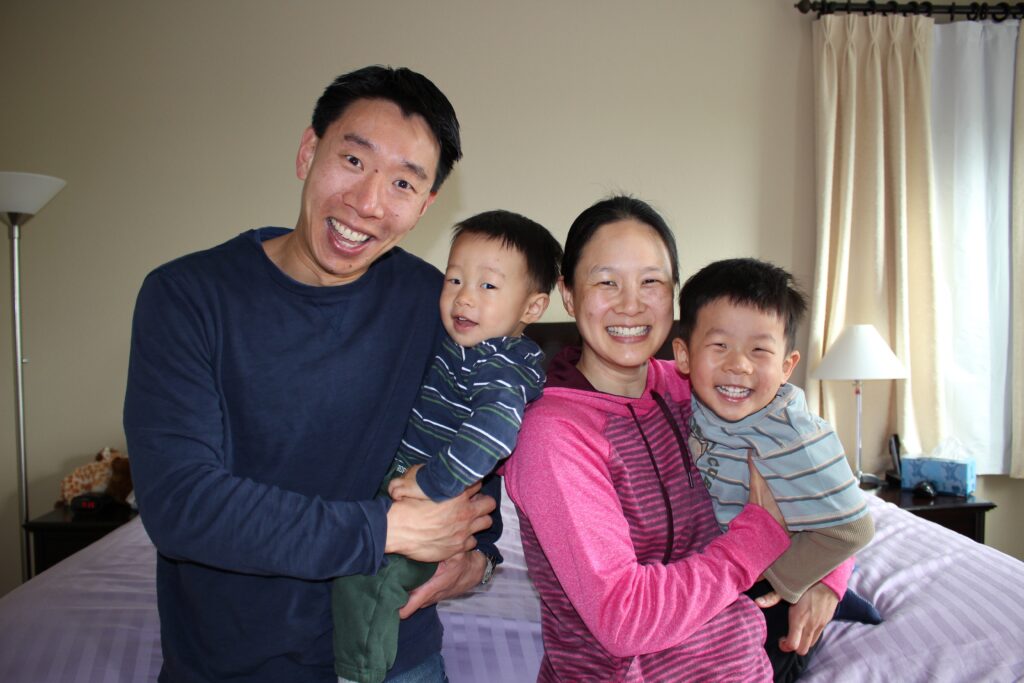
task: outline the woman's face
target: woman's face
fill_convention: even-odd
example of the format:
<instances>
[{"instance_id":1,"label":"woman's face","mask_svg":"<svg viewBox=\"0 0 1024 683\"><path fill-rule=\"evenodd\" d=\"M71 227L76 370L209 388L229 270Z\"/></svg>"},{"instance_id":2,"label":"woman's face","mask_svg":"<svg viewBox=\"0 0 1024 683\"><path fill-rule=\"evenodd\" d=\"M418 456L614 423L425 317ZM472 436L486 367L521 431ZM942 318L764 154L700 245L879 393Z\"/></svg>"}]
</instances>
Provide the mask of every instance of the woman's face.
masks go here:
<instances>
[{"instance_id":1,"label":"woman's face","mask_svg":"<svg viewBox=\"0 0 1024 683\"><path fill-rule=\"evenodd\" d=\"M575 283L571 290L560 281L560 287L567 312L575 319L583 341L582 355L578 367L596 388L604 391L638 376L645 377L647 362L658 350L667 338L673 323L674 286L669 253L657 232L649 226L632 218L603 225L597 230L583 249L574 274Z\"/></svg>"}]
</instances>

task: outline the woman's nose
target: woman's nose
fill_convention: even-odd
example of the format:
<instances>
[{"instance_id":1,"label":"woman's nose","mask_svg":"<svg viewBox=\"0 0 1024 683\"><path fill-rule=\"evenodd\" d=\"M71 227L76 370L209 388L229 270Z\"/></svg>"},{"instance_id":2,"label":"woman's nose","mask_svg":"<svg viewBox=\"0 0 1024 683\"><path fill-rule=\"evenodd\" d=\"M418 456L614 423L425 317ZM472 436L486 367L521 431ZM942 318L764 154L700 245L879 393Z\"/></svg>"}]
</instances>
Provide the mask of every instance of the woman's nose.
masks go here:
<instances>
[{"instance_id":1,"label":"woman's nose","mask_svg":"<svg viewBox=\"0 0 1024 683\"><path fill-rule=\"evenodd\" d=\"M633 315L641 312L645 309L645 304L641 296L638 288L628 284L621 287L617 308L618 312L628 315Z\"/></svg>"}]
</instances>

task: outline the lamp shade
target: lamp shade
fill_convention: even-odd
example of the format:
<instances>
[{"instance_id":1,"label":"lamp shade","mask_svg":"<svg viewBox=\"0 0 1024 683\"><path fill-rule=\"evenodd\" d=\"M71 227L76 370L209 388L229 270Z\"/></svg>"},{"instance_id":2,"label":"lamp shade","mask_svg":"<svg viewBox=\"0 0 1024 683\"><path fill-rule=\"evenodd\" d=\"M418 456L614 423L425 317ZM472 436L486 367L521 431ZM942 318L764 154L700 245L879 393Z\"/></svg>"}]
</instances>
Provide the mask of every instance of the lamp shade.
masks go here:
<instances>
[{"instance_id":1,"label":"lamp shade","mask_svg":"<svg viewBox=\"0 0 1024 683\"><path fill-rule=\"evenodd\" d=\"M7 214L15 214L23 216L35 216L66 184L64 180L50 176L30 173L10 172L0 172L0 213Z\"/></svg>"},{"instance_id":2,"label":"lamp shade","mask_svg":"<svg viewBox=\"0 0 1024 683\"><path fill-rule=\"evenodd\" d=\"M826 352L822 360L812 374L813 378L825 380L869 380L906 378L906 370L889 346L882 338L873 325L867 324L847 326Z\"/></svg>"}]
</instances>

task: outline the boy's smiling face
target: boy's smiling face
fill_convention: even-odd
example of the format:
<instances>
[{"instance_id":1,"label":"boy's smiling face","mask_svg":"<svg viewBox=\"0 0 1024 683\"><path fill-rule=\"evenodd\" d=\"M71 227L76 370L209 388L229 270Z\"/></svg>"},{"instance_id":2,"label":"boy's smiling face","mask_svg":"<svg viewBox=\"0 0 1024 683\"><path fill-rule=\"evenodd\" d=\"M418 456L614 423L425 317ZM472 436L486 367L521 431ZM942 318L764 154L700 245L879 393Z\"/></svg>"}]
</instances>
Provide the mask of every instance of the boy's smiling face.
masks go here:
<instances>
[{"instance_id":1,"label":"boy's smiling face","mask_svg":"<svg viewBox=\"0 0 1024 683\"><path fill-rule=\"evenodd\" d=\"M471 347L487 339L504 336L519 336L526 325L540 318L548 304L549 294L535 291L527 269L526 257L518 251L505 246L500 239L472 233L461 233L452 246L445 274L445 281L440 299L440 313L444 327L455 342L464 347Z\"/></svg>"},{"instance_id":2,"label":"boy's smiling face","mask_svg":"<svg viewBox=\"0 0 1024 683\"><path fill-rule=\"evenodd\" d=\"M674 339L673 346L677 368L684 374L689 375L692 392L718 416L729 421L738 421L767 406L775 397L779 388L789 379L800 358L799 351L787 351L784 320L776 314L765 312L748 305L738 305L723 297L713 301L699 310L692 336L689 340Z\"/></svg>"}]
</instances>

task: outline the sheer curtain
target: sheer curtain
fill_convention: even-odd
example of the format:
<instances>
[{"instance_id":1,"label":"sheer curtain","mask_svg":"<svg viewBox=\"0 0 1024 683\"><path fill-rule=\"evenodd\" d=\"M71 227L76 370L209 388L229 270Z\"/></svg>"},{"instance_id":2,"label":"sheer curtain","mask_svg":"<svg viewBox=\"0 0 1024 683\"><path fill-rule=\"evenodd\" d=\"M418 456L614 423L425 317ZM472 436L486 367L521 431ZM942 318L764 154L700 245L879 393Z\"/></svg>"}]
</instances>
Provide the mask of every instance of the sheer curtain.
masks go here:
<instances>
[{"instance_id":1,"label":"sheer curtain","mask_svg":"<svg viewBox=\"0 0 1024 683\"><path fill-rule=\"evenodd\" d=\"M873 323L910 370L909 380L865 387L865 470L880 471L885 465L870 458L882 451L887 429L900 432L909 451L930 451L946 436L956 436L979 461L979 473L1024 475L1024 293L1022 272L1024 200L1024 70L1018 38L1019 23L961 22L938 26L925 17L833 15L814 23L818 217L818 257L812 301L809 362L811 368L847 324ZM808 383L808 400L828 419L843 424L849 387Z\"/></svg>"},{"instance_id":2,"label":"sheer curtain","mask_svg":"<svg viewBox=\"0 0 1024 683\"><path fill-rule=\"evenodd\" d=\"M935 275L933 267L931 148L929 109L930 61L933 21L925 17L833 15L823 17L813 25L815 60L815 97L818 252L811 306L808 368L814 368L827 348L848 324L873 323L911 372L903 382L870 382L865 385L864 458L866 472L884 470L884 463L875 459L883 452L886 435L895 426L910 451L921 449L923 433L938 431L941 398L936 357L932 351L935 334ZM807 383L808 402L837 425L847 441L851 431L850 387L835 383Z\"/></svg>"},{"instance_id":3,"label":"sheer curtain","mask_svg":"<svg viewBox=\"0 0 1024 683\"><path fill-rule=\"evenodd\" d=\"M1011 352L1011 163L1015 61L1019 23L959 22L935 27L933 44L932 123L938 245L939 301L949 303L939 308L937 346L944 387L943 411L948 417L945 434L956 436L977 459L979 474L1006 474L1010 472L1012 359Z\"/></svg>"}]
</instances>

